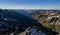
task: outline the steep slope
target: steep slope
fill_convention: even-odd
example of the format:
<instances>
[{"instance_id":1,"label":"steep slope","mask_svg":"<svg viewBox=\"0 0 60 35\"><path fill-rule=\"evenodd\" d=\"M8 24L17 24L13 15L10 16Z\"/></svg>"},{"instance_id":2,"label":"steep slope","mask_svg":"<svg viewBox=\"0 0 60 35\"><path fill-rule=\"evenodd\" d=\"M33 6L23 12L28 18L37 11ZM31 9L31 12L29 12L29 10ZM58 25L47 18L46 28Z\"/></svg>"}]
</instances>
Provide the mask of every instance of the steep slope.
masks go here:
<instances>
[{"instance_id":1,"label":"steep slope","mask_svg":"<svg viewBox=\"0 0 60 35\"><path fill-rule=\"evenodd\" d=\"M25 31L26 34L26 31L25 30L28 28L31 27L31 30L33 27L38 27L36 29L39 29L41 31L41 34L42 32L47 34L50 34L50 35L56 35L56 32L52 32L52 31L44 27L39 22L37 22L37 20L32 19L30 16L27 15L24 15L23 13L18 12L14 10L2 10L2 9L0 10L0 35L8 35L12 33L15 33L13 35L17 35L20 34L20 33ZM33 31L32 31L33 32ZM49 32L49 33L48 33ZM33 33L32 34L33 34Z\"/></svg>"},{"instance_id":2,"label":"steep slope","mask_svg":"<svg viewBox=\"0 0 60 35\"><path fill-rule=\"evenodd\" d=\"M39 22L45 27L49 29L52 29L52 31L55 31L59 33L60 31L60 10L41 10L43 11L35 12L30 14L32 18L38 21Z\"/></svg>"}]
</instances>

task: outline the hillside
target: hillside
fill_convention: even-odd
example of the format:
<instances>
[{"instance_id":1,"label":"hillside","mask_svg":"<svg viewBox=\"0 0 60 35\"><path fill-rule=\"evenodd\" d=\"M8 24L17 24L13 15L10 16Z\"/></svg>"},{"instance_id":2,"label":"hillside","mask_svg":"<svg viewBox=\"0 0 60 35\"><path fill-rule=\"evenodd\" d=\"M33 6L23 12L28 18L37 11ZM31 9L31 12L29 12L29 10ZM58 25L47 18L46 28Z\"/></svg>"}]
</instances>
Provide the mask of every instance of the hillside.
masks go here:
<instances>
[{"instance_id":1,"label":"hillside","mask_svg":"<svg viewBox=\"0 0 60 35\"><path fill-rule=\"evenodd\" d=\"M48 35L49 34L49 35L56 35L57 34L57 32L51 30L51 29L49 29L44 26L45 24L43 25L41 21L38 22L35 17L38 15L36 14L36 16L34 16L34 18L32 18L31 16L35 15L33 14L34 12L37 12L38 10L22 10L22 11L21 10L8 10L6 9L6 10L0 9L0 35ZM27 12L27 11L30 11L30 12ZM49 25L47 26L48 27ZM31 12L31 13L30 12ZM32 13L32 14L31 13ZM31 14L31 15L30 14ZM33 15L32 14L33 14ZM44 16L45 17L45 16ZM40 17L39 17L40 18ZM34 19L35 18L35 19ZM44 21L44 20L43 20ZM49 28L50 28L50 27Z\"/></svg>"},{"instance_id":2,"label":"hillside","mask_svg":"<svg viewBox=\"0 0 60 35\"><path fill-rule=\"evenodd\" d=\"M30 14L32 18L38 21L39 22L45 27L49 29L53 29L51 30L59 33L60 33L60 10L43 10L41 11L35 12Z\"/></svg>"}]
</instances>

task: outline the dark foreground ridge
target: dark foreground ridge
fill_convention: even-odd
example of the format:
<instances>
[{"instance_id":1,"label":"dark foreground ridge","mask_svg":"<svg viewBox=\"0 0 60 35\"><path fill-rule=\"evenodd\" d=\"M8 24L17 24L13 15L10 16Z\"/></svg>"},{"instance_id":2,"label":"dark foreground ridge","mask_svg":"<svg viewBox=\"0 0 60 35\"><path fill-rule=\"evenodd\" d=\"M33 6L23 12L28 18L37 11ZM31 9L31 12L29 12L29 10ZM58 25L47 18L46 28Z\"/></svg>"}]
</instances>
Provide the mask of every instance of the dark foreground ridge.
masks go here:
<instances>
[{"instance_id":1,"label":"dark foreground ridge","mask_svg":"<svg viewBox=\"0 0 60 35\"><path fill-rule=\"evenodd\" d=\"M24 32L26 33L25 35L29 35L27 34L31 35L32 35L31 32L31 30L34 29L33 32L35 29L35 32L37 28L39 32L40 31L44 33L46 33L46 35L56 35L58 33L51 31L51 28L50 30L44 27L39 23L38 24L37 20L35 20L30 17L23 14L22 13L9 10L4 10L0 9L0 33L1 35L10 34L14 32L14 34L12 35L19 35L16 33L20 33L25 31L25 29L29 27L31 27L29 31L30 31L30 33L28 33ZM37 35L36 33L35 35ZM34 28L34 26L35 26L35 27Z\"/></svg>"}]
</instances>

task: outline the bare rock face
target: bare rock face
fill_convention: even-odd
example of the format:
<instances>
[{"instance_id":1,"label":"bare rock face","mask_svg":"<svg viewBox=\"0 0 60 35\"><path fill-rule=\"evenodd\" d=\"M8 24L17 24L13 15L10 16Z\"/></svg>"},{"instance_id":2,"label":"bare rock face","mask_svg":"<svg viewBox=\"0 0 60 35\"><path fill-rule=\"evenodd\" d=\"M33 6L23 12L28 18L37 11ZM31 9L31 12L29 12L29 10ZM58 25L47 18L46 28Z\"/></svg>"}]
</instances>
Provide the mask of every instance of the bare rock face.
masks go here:
<instances>
[{"instance_id":1,"label":"bare rock face","mask_svg":"<svg viewBox=\"0 0 60 35\"><path fill-rule=\"evenodd\" d=\"M31 27L33 28L27 29L26 28L27 32L25 31L26 32L25 35L47 35L47 34L40 31L39 30L39 29L35 27Z\"/></svg>"}]
</instances>

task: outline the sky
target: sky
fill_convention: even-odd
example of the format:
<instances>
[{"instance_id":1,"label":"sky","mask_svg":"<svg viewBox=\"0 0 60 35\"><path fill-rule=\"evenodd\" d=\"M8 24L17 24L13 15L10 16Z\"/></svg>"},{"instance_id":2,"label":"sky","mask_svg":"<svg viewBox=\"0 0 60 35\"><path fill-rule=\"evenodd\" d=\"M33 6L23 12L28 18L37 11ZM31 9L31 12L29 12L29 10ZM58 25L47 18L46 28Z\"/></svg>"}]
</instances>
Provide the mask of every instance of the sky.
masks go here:
<instances>
[{"instance_id":1,"label":"sky","mask_svg":"<svg viewBox=\"0 0 60 35\"><path fill-rule=\"evenodd\" d=\"M5 9L60 9L60 0L0 0L0 8Z\"/></svg>"}]
</instances>

